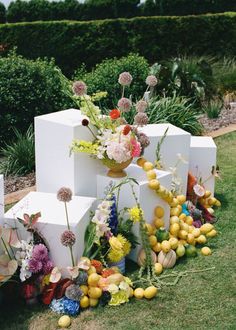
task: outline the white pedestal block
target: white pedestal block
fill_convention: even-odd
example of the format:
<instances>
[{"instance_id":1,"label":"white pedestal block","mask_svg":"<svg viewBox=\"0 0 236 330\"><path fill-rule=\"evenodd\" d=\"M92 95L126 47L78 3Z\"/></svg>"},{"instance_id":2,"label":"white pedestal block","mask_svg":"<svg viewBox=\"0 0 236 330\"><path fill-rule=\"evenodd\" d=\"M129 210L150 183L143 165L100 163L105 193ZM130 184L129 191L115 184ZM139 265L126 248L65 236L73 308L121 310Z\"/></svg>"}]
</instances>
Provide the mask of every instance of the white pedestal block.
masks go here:
<instances>
[{"instance_id":1,"label":"white pedestal block","mask_svg":"<svg viewBox=\"0 0 236 330\"><path fill-rule=\"evenodd\" d=\"M0 175L0 225L2 225L4 216L4 179L3 175Z\"/></svg>"},{"instance_id":2,"label":"white pedestal block","mask_svg":"<svg viewBox=\"0 0 236 330\"><path fill-rule=\"evenodd\" d=\"M96 196L96 175L102 167L101 163L97 160L93 159L87 154L81 153L69 155L70 148L73 139L92 141L93 137L87 128L82 125L82 119L86 118L79 110L73 109L66 110L35 117L35 138L36 160L36 181L37 191L55 193L63 186L70 187L75 195L92 196Z\"/></svg>"},{"instance_id":3,"label":"white pedestal block","mask_svg":"<svg viewBox=\"0 0 236 330\"><path fill-rule=\"evenodd\" d=\"M214 175L211 174L213 166L216 166L216 156L217 148L214 141L211 137L191 137L190 158L190 163L189 169L192 174L199 178L202 178L202 180L206 189L211 191L214 195L215 178Z\"/></svg>"},{"instance_id":4,"label":"white pedestal block","mask_svg":"<svg viewBox=\"0 0 236 330\"><path fill-rule=\"evenodd\" d=\"M36 227L48 243L52 260L56 266L64 268L71 265L71 261L69 249L61 244L60 238L62 233L67 230L65 210L63 202L59 202L55 194L47 193L31 192L4 215L13 222L16 217L22 218L24 213L32 214L41 211L41 217L38 221ZM76 237L76 242L73 248L73 253L76 262L80 256L81 258L84 248L84 236L86 228L90 220L90 212L96 200L95 198L77 196L73 196L72 200L67 204L70 226ZM22 233L22 227L20 227Z\"/></svg>"},{"instance_id":5,"label":"white pedestal block","mask_svg":"<svg viewBox=\"0 0 236 330\"><path fill-rule=\"evenodd\" d=\"M167 128L168 128L167 134L161 146L161 152L160 150L162 164L164 165L163 170L168 171L170 167L175 167L177 163L177 175L181 182L181 193L185 194L187 186L187 177L189 165L189 158L190 142L191 134L173 125L169 124L150 124L139 129L148 136L151 142L149 146L145 149L144 156L146 159L152 162L156 161L156 150L158 142L160 142ZM179 161L178 154L180 154L186 162Z\"/></svg>"},{"instance_id":6,"label":"white pedestal block","mask_svg":"<svg viewBox=\"0 0 236 330\"><path fill-rule=\"evenodd\" d=\"M169 226L170 208L168 204L164 201L152 190L148 186L148 182L146 177L146 173L138 166L132 164L125 170L128 176L128 177L136 179L138 185L134 183L134 190L140 204L144 212L145 219L147 223L152 223L154 218L154 208L157 206L162 206L165 212L164 219L166 228L170 227ZM137 204L132 196L132 191L129 183L122 186L118 203L119 209L123 209L125 207L131 208ZM107 176L105 172L103 173L105 174L97 176L97 195L98 199L104 198L104 191L111 181L115 184L119 184L124 178L116 178L114 179ZM161 171L157 171L157 177L161 184L169 190L171 186L171 174L167 172ZM136 262L138 253L141 247L139 246L131 253L130 258ZM133 226L133 230L136 235L139 236L139 226L137 223Z\"/></svg>"}]
</instances>

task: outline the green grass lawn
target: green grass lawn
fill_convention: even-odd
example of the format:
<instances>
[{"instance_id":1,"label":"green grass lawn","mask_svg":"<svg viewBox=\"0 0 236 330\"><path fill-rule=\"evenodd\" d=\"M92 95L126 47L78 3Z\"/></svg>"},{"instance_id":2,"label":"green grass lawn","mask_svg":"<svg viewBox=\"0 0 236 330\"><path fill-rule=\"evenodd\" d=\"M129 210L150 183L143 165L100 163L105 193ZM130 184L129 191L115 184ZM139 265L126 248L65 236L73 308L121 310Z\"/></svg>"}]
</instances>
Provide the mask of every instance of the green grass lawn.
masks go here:
<instances>
[{"instance_id":1,"label":"green grass lawn","mask_svg":"<svg viewBox=\"0 0 236 330\"><path fill-rule=\"evenodd\" d=\"M216 213L219 219L216 225L219 235L211 241L209 245L213 250L213 255L208 257L199 256L194 259L183 260L175 266L175 270L180 271L185 270L202 269L210 267L216 267L213 271L190 275L182 278L176 286L162 288L155 299L151 301L144 300L138 301L134 299L129 303L119 307L101 307L83 312L76 318L74 318L70 329L97 330L115 329L120 330L194 329L236 329L236 225L236 132L225 135L215 140L218 147L218 162L223 180L217 182L216 195L222 202L222 206ZM0 330L18 329L53 330L57 329L58 314L51 312L47 307L38 306L29 308L20 305L0 309Z\"/></svg>"}]
</instances>

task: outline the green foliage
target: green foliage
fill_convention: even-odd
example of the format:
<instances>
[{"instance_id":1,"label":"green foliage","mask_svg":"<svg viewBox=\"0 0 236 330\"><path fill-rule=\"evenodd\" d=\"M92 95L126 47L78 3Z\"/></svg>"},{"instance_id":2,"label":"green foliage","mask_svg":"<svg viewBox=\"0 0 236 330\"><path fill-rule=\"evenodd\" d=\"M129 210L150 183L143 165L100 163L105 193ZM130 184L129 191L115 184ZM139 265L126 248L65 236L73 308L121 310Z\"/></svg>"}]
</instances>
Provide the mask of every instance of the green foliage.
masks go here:
<instances>
[{"instance_id":1,"label":"green foliage","mask_svg":"<svg viewBox=\"0 0 236 330\"><path fill-rule=\"evenodd\" d=\"M96 66L94 70L88 73L83 74L83 67L78 69L75 73L75 79L80 80L84 80L88 86L88 94L90 94L101 91L109 92L107 98L103 101L101 103L102 106L106 106L110 108L118 106L116 102L121 96L121 87L118 83L118 77L121 72L127 71L133 76L133 80L129 88L127 88L126 96L132 95L133 100L135 100L143 95L145 88L145 80L149 70L149 66L147 61L142 57L135 54L131 54L126 57L122 57L121 59L117 59L117 58L105 60L101 63Z\"/></svg>"},{"instance_id":2,"label":"green foliage","mask_svg":"<svg viewBox=\"0 0 236 330\"><path fill-rule=\"evenodd\" d=\"M35 160L34 137L33 128L34 127L30 126L24 135L23 133L14 128L15 137L14 138L14 142L11 142L1 149L1 153L4 159L0 164L0 172L6 175L12 174L13 175L24 175L33 172L35 169Z\"/></svg>"},{"instance_id":3,"label":"green foliage","mask_svg":"<svg viewBox=\"0 0 236 330\"><path fill-rule=\"evenodd\" d=\"M189 132L194 135L200 135L203 129L201 125L198 121L198 117L195 113L194 108L189 99L177 96L171 97L165 97L161 98L157 97L152 99L149 107L147 111L149 118L149 124L156 123L168 123L172 124Z\"/></svg>"},{"instance_id":4,"label":"green foliage","mask_svg":"<svg viewBox=\"0 0 236 330\"><path fill-rule=\"evenodd\" d=\"M1 43L7 44L11 47L17 46L18 52L25 57L35 59L39 57L54 57L57 65L61 68L64 73L70 74L84 62L88 69L103 61L106 58L120 57L125 56L132 52L138 53L145 58L151 63L173 57L177 57L179 54L194 55L201 55L206 54L224 56L233 56L236 52L236 13L227 13L225 14L194 16L178 17L144 17L129 19L123 19L83 22L68 21L54 22L42 22L11 24L4 24L0 26Z\"/></svg>"},{"instance_id":5,"label":"green foliage","mask_svg":"<svg viewBox=\"0 0 236 330\"><path fill-rule=\"evenodd\" d=\"M234 58L225 58L213 64L213 71L215 79L217 86L221 92L222 93L235 92L236 90L236 59Z\"/></svg>"},{"instance_id":6,"label":"green foliage","mask_svg":"<svg viewBox=\"0 0 236 330\"><path fill-rule=\"evenodd\" d=\"M213 119L218 118L220 114L223 107L223 102L220 100L211 100L210 102L203 107L203 112L205 112L207 114L208 118Z\"/></svg>"},{"instance_id":7,"label":"green foliage","mask_svg":"<svg viewBox=\"0 0 236 330\"><path fill-rule=\"evenodd\" d=\"M0 23L5 23L6 21L6 9L3 3L0 2Z\"/></svg>"},{"instance_id":8,"label":"green foliage","mask_svg":"<svg viewBox=\"0 0 236 330\"><path fill-rule=\"evenodd\" d=\"M1 111L0 132L0 137L1 145L10 141L12 134L12 127L19 128L22 132L26 131L30 124L33 123L34 117L39 115L57 111L67 108L71 105L70 99L66 97L62 91L60 76L60 72L55 66L53 61L39 60L34 61L28 60L16 55L15 53L11 53L7 58L0 58L0 107Z\"/></svg>"}]
</instances>

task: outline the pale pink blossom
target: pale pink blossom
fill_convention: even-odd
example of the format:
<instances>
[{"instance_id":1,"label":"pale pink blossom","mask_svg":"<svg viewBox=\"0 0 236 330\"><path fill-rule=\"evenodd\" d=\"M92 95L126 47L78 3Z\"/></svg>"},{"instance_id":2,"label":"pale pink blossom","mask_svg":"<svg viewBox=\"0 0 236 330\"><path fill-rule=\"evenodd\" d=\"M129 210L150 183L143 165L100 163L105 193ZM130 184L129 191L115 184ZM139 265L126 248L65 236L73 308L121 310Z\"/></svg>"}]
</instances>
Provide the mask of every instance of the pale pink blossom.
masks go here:
<instances>
[{"instance_id":1,"label":"pale pink blossom","mask_svg":"<svg viewBox=\"0 0 236 330\"><path fill-rule=\"evenodd\" d=\"M156 86L158 82L156 77L153 75L149 75L146 79L146 84L151 87L152 87Z\"/></svg>"},{"instance_id":2,"label":"pale pink blossom","mask_svg":"<svg viewBox=\"0 0 236 330\"><path fill-rule=\"evenodd\" d=\"M139 142L134 138L132 140L131 138L132 150L132 157L139 157L141 153L141 146Z\"/></svg>"},{"instance_id":3,"label":"pale pink blossom","mask_svg":"<svg viewBox=\"0 0 236 330\"><path fill-rule=\"evenodd\" d=\"M130 99L124 97L122 98L118 101L118 108L123 112L129 112L132 106L132 101L131 103Z\"/></svg>"},{"instance_id":4,"label":"pale pink blossom","mask_svg":"<svg viewBox=\"0 0 236 330\"><path fill-rule=\"evenodd\" d=\"M136 111L139 112L145 112L146 108L147 108L148 104L146 101L142 100L141 100L137 102L136 107Z\"/></svg>"},{"instance_id":5,"label":"pale pink blossom","mask_svg":"<svg viewBox=\"0 0 236 330\"><path fill-rule=\"evenodd\" d=\"M82 81L75 81L73 84L72 89L75 95L82 96L86 94L87 92L87 88L86 84Z\"/></svg>"},{"instance_id":6,"label":"pale pink blossom","mask_svg":"<svg viewBox=\"0 0 236 330\"><path fill-rule=\"evenodd\" d=\"M130 73L128 72L124 72L120 74L119 77L118 81L120 85L125 86L129 86L131 83L133 78L132 77Z\"/></svg>"}]
</instances>

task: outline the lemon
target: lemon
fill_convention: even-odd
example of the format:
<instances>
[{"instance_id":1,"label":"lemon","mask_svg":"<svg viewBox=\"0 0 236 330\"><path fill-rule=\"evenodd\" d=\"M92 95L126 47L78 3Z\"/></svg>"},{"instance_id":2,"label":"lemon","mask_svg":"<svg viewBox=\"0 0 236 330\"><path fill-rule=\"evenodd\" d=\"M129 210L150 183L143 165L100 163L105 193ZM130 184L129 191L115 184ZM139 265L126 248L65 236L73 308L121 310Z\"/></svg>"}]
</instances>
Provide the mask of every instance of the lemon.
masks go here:
<instances>
[{"instance_id":1,"label":"lemon","mask_svg":"<svg viewBox=\"0 0 236 330\"><path fill-rule=\"evenodd\" d=\"M194 228L196 229L193 229L192 233L194 236L196 238L200 236L201 232L199 228Z\"/></svg>"},{"instance_id":2,"label":"lemon","mask_svg":"<svg viewBox=\"0 0 236 330\"><path fill-rule=\"evenodd\" d=\"M191 216L187 216L185 220L185 223L189 225L190 227L193 223L193 218Z\"/></svg>"},{"instance_id":3,"label":"lemon","mask_svg":"<svg viewBox=\"0 0 236 330\"><path fill-rule=\"evenodd\" d=\"M134 293L134 291L130 286L129 288L129 298L133 297Z\"/></svg>"},{"instance_id":4,"label":"lemon","mask_svg":"<svg viewBox=\"0 0 236 330\"><path fill-rule=\"evenodd\" d=\"M186 240L188 235L188 232L185 230L180 230L178 235L179 237L180 238L184 240Z\"/></svg>"},{"instance_id":5,"label":"lemon","mask_svg":"<svg viewBox=\"0 0 236 330\"><path fill-rule=\"evenodd\" d=\"M189 233L193 233L193 230L196 228L194 226L190 225L189 228Z\"/></svg>"},{"instance_id":6,"label":"lemon","mask_svg":"<svg viewBox=\"0 0 236 330\"><path fill-rule=\"evenodd\" d=\"M144 163L148 161L144 158L142 157L140 157L139 159L138 157L137 164L138 166L143 167Z\"/></svg>"},{"instance_id":7,"label":"lemon","mask_svg":"<svg viewBox=\"0 0 236 330\"><path fill-rule=\"evenodd\" d=\"M203 234L207 234L209 232L213 229L214 229L214 226L213 225L209 223L206 223L200 227L200 232Z\"/></svg>"},{"instance_id":8,"label":"lemon","mask_svg":"<svg viewBox=\"0 0 236 330\"><path fill-rule=\"evenodd\" d=\"M68 328L70 326L71 322L71 320L69 316L67 315L63 315L63 317L62 315L58 321L58 326L62 328Z\"/></svg>"},{"instance_id":9,"label":"lemon","mask_svg":"<svg viewBox=\"0 0 236 330\"><path fill-rule=\"evenodd\" d=\"M151 299L155 297L157 293L157 291L158 291L156 287L152 286L149 287L144 290L144 297L147 299Z\"/></svg>"},{"instance_id":10,"label":"lemon","mask_svg":"<svg viewBox=\"0 0 236 330\"><path fill-rule=\"evenodd\" d=\"M187 241L183 239L179 239L178 243L178 247L180 245L186 246L184 245L188 242Z\"/></svg>"},{"instance_id":11,"label":"lemon","mask_svg":"<svg viewBox=\"0 0 236 330\"><path fill-rule=\"evenodd\" d=\"M90 304L89 302L89 298L87 296L83 296L80 301L80 307L83 308L88 308Z\"/></svg>"},{"instance_id":12,"label":"lemon","mask_svg":"<svg viewBox=\"0 0 236 330\"><path fill-rule=\"evenodd\" d=\"M161 218L155 218L154 220L154 224L157 229L165 226L164 220Z\"/></svg>"},{"instance_id":13,"label":"lemon","mask_svg":"<svg viewBox=\"0 0 236 330\"><path fill-rule=\"evenodd\" d=\"M156 253L161 251L161 243L157 242L155 246L152 247L153 251L156 252Z\"/></svg>"},{"instance_id":14,"label":"lemon","mask_svg":"<svg viewBox=\"0 0 236 330\"><path fill-rule=\"evenodd\" d=\"M216 236L217 235L217 231L214 229L211 230L211 231L206 234L206 236L212 238Z\"/></svg>"},{"instance_id":15,"label":"lemon","mask_svg":"<svg viewBox=\"0 0 236 330\"><path fill-rule=\"evenodd\" d=\"M159 275L160 274L162 273L163 269L163 268L162 264L158 263L155 263L154 268L155 266L155 273Z\"/></svg>"},{"instance_id":16,"label":"lemon","mask_svg":"<svg viewBox=\"0 0 236 330\"><path fill-rule=\"evenodd\" d=\"M155 246L157 244L157 240L156 236L152 235L150 236L149 237L149 242L151 247Z\"/></svg>"},{"instance_id":17,"label":"lemon","mask_svg":"<svg viewBox=\"0 0 236 330\"><path fill-rule=\"evenodd\" d=\"M189 230L189 225L186 223L182 221L180 221L180 229L185 231L188 232Z\"/></svg>"},{"instance_id":18,"label":"lemon","mask_svg":"<svg viewBox=\"0 0 236 330\"><path fill-rule=\"evenodd\" d=\"M90 275L96 273L96 268L93 266L91 266L88 271L88 273L87 271L88 275Z\"/></svg>"},{"instance_id":19,"label":"lemon","mask_svg":"<svg viewBox=\"0 0 236 330\"><path fill-rule=\"evenodd\" d=\"M144 162L143 166L143 170L147 172L148 171L153 169L154 167L154 166L151 162L145 161L147 162Z\"/></svg>"},{"instance_id":20,"label":"lemon","mask_svg":"<svg viewBox=\"0 0 236 330\"><path fill-rule=\"evenodd\" d=\"M204 198L209 198L211 196L211 192L206 190L204 196Z\"/></svg>"},{"instance_id":21,"label":"lemon","mask_svg":"<svg viewBox=\"0 0 236 330\"><path fill-rule=\"evenodd\" d=\"M178 195L177 198L178 201L181 205L185 203L186 199L186 196L184 195Z\"/></svg>"},{"instance_id":22,"label":"lemon","mask_svg":"<svg viewBox=\"0 0 236 330\"><path fill-rule=\"evenodd\" d=\"M153 179L149 181L148 184L149 188L153 190L158 190L160 185L159 181L155 179Z\"/></svg>"},{"instance_id":23,"label":"lemon","mask_svg":"<svg viewBox=\"0 0 236 330\"><path fill-rule=\"evenodd\" d=\"M134 296L138 299L142 299L144 296L144 290L141 288L136 288L134 291Z\"/></svg>"},{"instance_id":24,"label":"lemon","mask_svg":"<svg viewBox=\"0 0 236 330\"><path fill-rule=\"evenodd\" d=\"M185 213L181 213L179 216L179 219L185 221L186 217L187 217Z\"/></svg>"},{"instance_id":25,"label":"lemon","mask_svg":"<svg viewBox=\"0 0 236 330\"><path fill-rule=\"evenodd\" d=\"M180 221L178 216L171 216L170 219L170 223L171 225L175 223L179 223Z\"/></svg>"},{"instance_id":26,"label":"lemon","mask_svg":"<svg viewBox=\"0 0 236 330\"><path fill-rule=\"evenodd\" d=\"M94 307L98 305L99 300L94 298L89 298L89 305L92 307Z\"/></svg>"},{"instance_id":27,"label":"lemon","mask_svg":"<svg viewBox=\"0 0 236 330\"><path fill-rule=\"evenodd\" d=\"M180 213L178 208L176 207L172 208L171 207L170 214L172 216L178 216L179 214Z\"/></svg>"},{"instance_id":28,"label":"lemon","mask_svg":"<svg viewBox=\"0 0 236 330\"><path fill-rule=\"evenodd\" d=\"M80 288L84 295L87 295L88 293L88 286L85 285L81 285Z\"/></svg>"},{"instance_id":29,"label":"lemon","mask_svg":"<svg viewBox=\"0 0 236 330\"><path fill-rule=\"evenodd\" d=\"M178 246L178 239L174 237L172 238L170 238L169 241L171 245L171 247L174 251Z\"/></svg>"},{"instance_id":30,"label":"lemon","mask_svg":"<svg viewBox=\"0 0 236 330\"><path fill-rule=\"evenodd\" d=\"M192 245L196 244L195 243L195 239L194 235L189 233L187 237L187 243L188 243Z\"/></svg>"},{"instance_id":31,"label":"lemon","mask_svg":"<svg viewBox=\"0 0 236 330\"><path fill-rule=\"evenodd\" d=\"M101 297L102 293L102 292L101 288L97 287L93 287L93 286L89 288L88 293L89 297L95 299L99 299Z\"/></svg>"},{"instance_id":32,"label":"lemon","mask_svg":"<svg viewBox=\"0 0 236 330\"><path fill-rule=\"evenodd\" d=\"M178 257L182 257L185 253L185 247L183 245L179 245L176 250L176 253Z\"/></svg>"},{"instance_id":33,"label":"lemon","mask_svg":"<svg viewBox=\"0 0 236 330\"><path fill-rule=\"evenodd\" d=\"M173 207L177 207L177 206L179 203L178 199L174 197L172 202L170 206Z\"/></svg>"},{"instance_id":34,"label":"lemon","mask_svg":"<svg viewBox=\"0 0 236 330\"><path fill-rule=\"evenodd\" d=\"M158 218L162 218L164 215L164 209L162 207L158 206L156 207L155 208L154 212L156 217Z\"/></svg>"},{"instance_id":35,"label":"lemon","mask_svg":"<svg viewBox=\"0 0 236 330\"><path fill-rule=\"evenodd\" d=\"M156 179L156 172L153 168L153 170L150 170L146 172L147 178L149 181L155 179Z\"/></svg>"},{"instance_id":36,"label":"lemon","mask_svg":"<svg viewBox=\"0 0 236 330\"><path fill-rule=\"evenodd\" d=\"M179 211L179 216L181 214L182 210L182 206L181 205L177 205L177 207L176 207Z\"/></svg>"},{"instance_id":37,"label":"lemon","mask_svg":"<svg viewBox=\"0 0 236 330\"><path fill-rule=\"evenodd\" d=\"M169 241L165 240L163 242L162 240L161 247L161 248L164 253L168 253L171 249L171 245Z\"/></svg>"},{"instance_id":38,"label":"lemon","mask_svg":"<svg viewBox=\"0 0 236 330\"><path fill-rule=\"evenodd\" d=\"M180 225L177 223L175 223L171 225L169 231L172 235L177 236L179 232L180 229Z\"/></svg>"},{"instance_id":39,"label":"lemon","mask_svg":"<svg viewBox=\"0 0 236 330\"><path fill-rule=\"evenodd\" d=\"M203 247L201 250L202 255L207 256L211 255L212 253L211 249L208 247Z\"/></svg>"},{"instance_id":40,"label":"lemon","mask_svg":"<svg viewBox=\"0 0 236 330\"><path fill-rule=\"evenodd\" d=\"M215 206L220 207L221 206L221 202L218 200L216 200L215 205Z\"/></svg>"},{"instance_id":41,"label":"lemon","mask_svg":"<svg viewBox=\"0 0 236 330\"><path fill-rule=\"evenodd\" d=\"M96 287L99 281L101 276L96 273L93 273L89 275L88 278L88 285L94 287Z\"/></svg>"},{"instance_id":42,"label":"lemon","mask_svg":"<svg viewBox=\"0 0 236 330\"><path fill-rule=\"evenodd\" d=\"M204 235L200 235L200 236L196 238L197 243L201 244L205 244L207 241L206 237Z\"/></svg>"}]
</instances>

